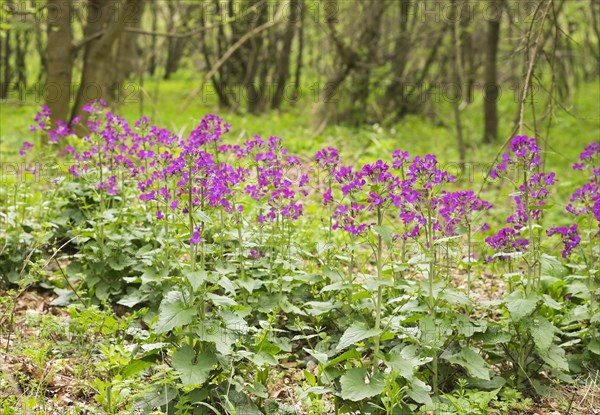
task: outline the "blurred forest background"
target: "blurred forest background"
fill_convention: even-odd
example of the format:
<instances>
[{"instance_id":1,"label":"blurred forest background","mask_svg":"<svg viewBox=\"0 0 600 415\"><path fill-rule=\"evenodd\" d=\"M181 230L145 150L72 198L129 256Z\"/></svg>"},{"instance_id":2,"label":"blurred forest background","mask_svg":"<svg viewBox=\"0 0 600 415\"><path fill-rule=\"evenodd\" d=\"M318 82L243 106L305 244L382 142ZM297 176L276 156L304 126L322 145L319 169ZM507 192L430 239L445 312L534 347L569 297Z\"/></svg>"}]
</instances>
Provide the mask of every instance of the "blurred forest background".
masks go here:
<instances>
[{"instance_id":1,"label":"blurred forest background","mask_svg":"<svg viewBox=\"0 0 600 415\"><path fill-rule=\"evenodd\" d=\"M251 115L297 113L316 136L331 124L358 127L365 125L395 126L408 116L415 115L450 132L460 161L465 162L471 149L486 143L501 143L510 135L521 133L544 139L550 136L558 114L586 119L597 138L599 120L576 110L578 90L591 97L592 115L597 113L600 42L600 2L592 0L430 0L228 0L170 1L152 0L24 1L2 0L0 35L0 97L6 105L48 104L55 120L86 116L81 107L90 99L103 98L114 107L126 106L150 117L164 110L175 117L202 108L212 112Z\"/></svg>"}]
</instances>

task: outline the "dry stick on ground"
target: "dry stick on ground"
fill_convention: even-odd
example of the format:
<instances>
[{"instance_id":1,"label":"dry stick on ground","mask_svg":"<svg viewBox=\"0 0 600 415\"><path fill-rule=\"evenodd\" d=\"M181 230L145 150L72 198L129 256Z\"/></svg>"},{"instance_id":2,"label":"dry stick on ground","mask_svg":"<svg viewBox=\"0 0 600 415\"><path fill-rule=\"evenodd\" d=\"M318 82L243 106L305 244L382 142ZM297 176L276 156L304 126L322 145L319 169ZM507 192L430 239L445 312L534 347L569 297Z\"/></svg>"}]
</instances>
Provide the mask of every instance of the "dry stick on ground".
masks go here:
<instances>
[{"instance_id":1,"label":"dry stick on ground","mask_svg":"<svg viewBox=\"0 0 600 415\"><path fill-rule=\"evenodd\" d=\"M504 149L508 144L512 138L515 132L522 133L524 122L524 110L533 71L538 56L541 37L544 32L543 28L551 6L555 0L548 0L547 6L544 12L540 26L530 58L526 75L524 85L519 104L519 115L518 122L514 127L508 137L499 149L490 165L485 178L479 190L478 194L481 194L484 187L487 182L487 178L496 162ZM528 38L532 31L534 18L529 31ZM534 16L537 14L537 10Z\"/></svg>"},{"instance_id":2,"label":"dry stick on ground","mask_svg":"<svg viewBox=\"0 0 600 415\"><path fill-rule=\"evenodd\" d=\"M283 1L273 20L258 26L244 35L226 51L224 55L218 60L204 77L199 87L190 93L178 110L183 111L188 107L192 100L196 98L199 93L201 93L205 85L216 73L221 67L233 54L238 49L247 41L263 31L283 22L282 13L288 3Z\"/></svg>"}]
</instances>

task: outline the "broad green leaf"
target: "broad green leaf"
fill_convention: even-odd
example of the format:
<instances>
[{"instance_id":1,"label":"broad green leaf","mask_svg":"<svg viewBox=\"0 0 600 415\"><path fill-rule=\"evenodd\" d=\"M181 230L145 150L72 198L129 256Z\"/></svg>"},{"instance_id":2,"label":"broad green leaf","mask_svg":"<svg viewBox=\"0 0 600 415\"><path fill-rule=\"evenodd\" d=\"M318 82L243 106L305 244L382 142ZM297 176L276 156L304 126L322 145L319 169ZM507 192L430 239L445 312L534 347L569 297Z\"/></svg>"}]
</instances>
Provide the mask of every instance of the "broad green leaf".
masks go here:
<instances>
[{"instance_id":1,"label":"broad green leaf","mask_svg":"<svg viewBox=\"0 0 600 415\"><path fill-rule=\"evenodd\" d=\"M355 322L345 331L340 340L336 348L336 351L339 351L345 348L354 344L359 341L376 336L381 334L381 329L368 328L366 324L359 322Z\"/></svg>"},{"instance_id":2,"label":"broad green leaf","mask_svg":"<svg viewBox=\"0 0 600 415\"><path fill-rule=\"evenodd\" d=\"M250 361L251 361L258 366L264 366L268 365L270 366L274 366L278 364L278 359L274 356L266 352L262 351L248 357Z\"/></svg>"},{"instance_id":3,"label":"broad green leaf","mask_svg":"<svg viewBox=\"0 0 600 415\"><path fill-rule=\"evenodd\" d=\"M415 377L411 382L410 388L407 393L409 397L413 399L415 402L426 405L430 405L433 403L430 395L431 387L419 379Z\"/></svg>"},{"instance_id":4,"label":"broad green leaf","mask_svg":"<svg viewBox=\"0 0 600 415\"><path fill-rule=\"evenodd\" d=\"M489 370L485 361L478 352L471 347L464 347L459 354L453 356L447 359L450 363L457 364L465 368L470 376L480 379L486 380L490 380L489 374Z\"/></svg>"},{"instance_id":5,"label":"broad green leaf","mask_svg":"<svg viewBox=\"0 0 600 415\"><path fill-rule=\"evenodd\" d=\"M153 361L148 361L139 359L135 359L128 363L122 371L123 377L127 378L139 373L149 367L154 365Z\"/></svg>"},{"instance_id":6,"label":"broad green leaf","mask_svg":"<svg viewBox=\"0 0 600 415\"><path fill-rule=\"evenodd\" d=\"M552 297L544 293L543 297L544 301L544 305L556 310L561 310L562 308L562 304L553 299Z\"/></svg>"},{"instance_id":7,"label":"broad green leaf","mask_svg":"<svg viewBox=\"0 0 600 415\"><path fill-rule=\"evenodd\" d=\"M589 343L588 348L588 350L597 355L600 355L600 341L597 339L599 338L595 338Z\"/></svg>"},{"instance_id":8,"label":"broad green leaf","mask_svg":"<svg viewBox=\"0 0 600 415\"><path fill-rule=\"evenodd\" d=\"M531 296L527 298L522 298L522 292L515 292L516 295L512 295L507 299L506 306L510 314L513 321L518 322L523 318L529 315L533 312L537 305L538 297L536 296Z\"/></svg>"},{"instance_id":9,"label":"broad green leaf","mask_svg":"<svg viewBox=\"0 0 600 415\"><path fill-rule=\"evenodd\" d=\"M145 409L147 414L155 408L167 404L178 396L178 392L176 388L169 386L156 384L146 393L133 403L133 407L141 409Z\"/></svg>"},{"instance_id":10,"label":"broad green leaf","mask_svg":"<svg viewBox=\"0 0 600 415\"><path fill-rule=\"evenodd\" d=\"M236 341L236 337L238 337L235 332L230 331L223 327L219 321L205 320L197 324L195 332L198 340L215 344L217 351L226 357L232 353L232 346Z\"/></svg>"},{"instance_id":11,"label":"broad green leaf","mask_svg":"<svg viewBox=\"0 0 600 415\"><path fill-rule=\"evenodd\" d=\"M549 365L554 368L559 369L566 371L569 371L569 366L565 356L565 351L560 347L556 345L552 344L549 349L546 353L540 353L540 357Z\"/></svg>"},{"instance_id":12,"label":"broad green leaf","mask_svg":"<svg viewBox=\"0 0 600 415\"><path fill-rule=\"evenodd\" d=\"M220 306L234 306L238 304L234 299L225 296L219 295L212 293L207 293L206 296L208 299L212 300L215 305Z\"/></svg>"},{"instance_id":13,"label":"broad green leaf","mask_svg":"<svg viewBox=\"0 0 600 415\"><path fill-rule=\"evenodd\" d=\"M246 290L251 294L255 290L259 288L263 285L263 282L257 279L254 279L247 276L243 277L245 278L239 278L235 280L235 283Z\"/></svg>"},{"instance_id":14,"label":"broad green leaf","mask_svg":"<svg viewBox=\"0 0 600 415\"><path fill-rule=\"evenodd\" d=\"M117 303L125 306L130 308L146 300L150 296L147 294L143 294L140 290L136 289L121 298Z\"/></svg>"},{"instance_id":15,"label":"broad green leaf","mask_svg":"<svg viewBox=\"0 0 600 415\"><path fill-rule=\"evenodd\" d=\"M231 280L224 275L223 275L219 281L218 284L229 294L233 296L237 295L236 294L236 288Z\"/></svg>"},{"instance_id":16,"label":"broad green leaf","mask_svg":"<svg viewBox=\"0 0 600 415\"><path fill-rule=\"evenodd\" d=\"M335 304L331 301L319 302L321 301L311 301L304 303L306 307L306 312L310 315L316 317L320 315L331 311L336 308L337 308Z\"/></svg>"},{"instance_id":17,"label":"broad green leaf","mask_svg":"<svg viewBox=\"0 0 600 415\"><path fill-rule=\"evenodd\" d=\"M425 364L432 360L432 358L422 358L418 355L418 351L416 345L410 345L405 347L401 350L393 349L390 353L388 358L384 359L384 363L394 371L398 373L407 380L412 380L414 377L414 370L420 366Z\"/></svg>"},{"instance_id":18,"label":"broad green leaf","mask_svg":"<svg viewBox=\"0 0 600 415\"><path fill-rule=\"evenodd\" d=\"M354 368L347 371L340 379L341 391L341 395L343 399L354 401L360 401L364 399L379 395L385 388L385 379L381 374L377 373L373 376L368 375L367 369L363 368Z\"/></svg>"},{"instance_id":19,"label":"broad green leaf","mask_svg":"<svg viewBox=\"0 0 600 415\"><path fill-rule=\"evenodd\" d=\"M159 309L159 317L153 328L156 334L163 333L173 329L191 323L194 317L197 313L197 309L193 308L187 308L183 301L180 293L169 292L165 297ZM175 299L178 297L181 299Z\"/></svg>"},{"instance_id":20,"label":"broad green leaf","mask_svg":"<svg viewBox=\"0 0 600 415\"><path fill-rule=\"evenodd\" d=\"M172 365L180 374L180 379L184 385L201 385L206 381L213 366L217 361L213 352L205 351L197 355L195 351L189 345L184 344L173 354L172 361Z\"/></svg>"},{"instance_id":21,"label":"broad green leaf","mask_svg":"<svg viewBox=\"0 0 600 415\"><path fill-rule=\"evenodd\" d=\"M302 392L299 396L300 400L304 398L310 394L320 395L333 392L332 391L332 390L328 388L321 386L314 386L312 387L307 389L303 391Z\"/></svg>"},{"instance_id":22,"label":"broad green leaf","mask_svg":"<svg viewBox=\"0 0 600 415\"><path fill-rule=\"evenodd\" d=\"M372 227L373 231L376 235L381 236L383 240L386 244L389 249L392 246L394 233L391 229L385 226L382 226L376 225Z\"/></svg>"},{"instance_id":23,"label":"broad green leaf","mask_svg":"<svg viewBox=\"0 0 600 415\"><path fill-rule=\"evenodd\" d=\"M208 276L207 272L204 270L198 270L200 271L186 272L186 277L195 292L204 282L205 282Z\"/></svg>"},{"instance_id":24,"label":"broad green leaf","mask_svg":"<svg viewBox=\"0 0 600 415\"><path fill-rule=\"evenodd\" d=\"M410 360L404 358L398 353L391 353L389 358L384 360L385 364L389 367L395 372L396 372L405 379L410 380L414 377L414 370L415 368Z\"/></svg>"},{"instance_id":25,"label":"broad green leaf","mask_svg":"<svg viewBox=\"0 0 600 415\"><path fill-rule=\"evenodd\" d=\"M540 353L544 353L548 351L553 341L554 335L557 330L553 324L544 317L536 317L525 320L525 325L533 339L536 347Z\"/></svg>"}]
</instances>

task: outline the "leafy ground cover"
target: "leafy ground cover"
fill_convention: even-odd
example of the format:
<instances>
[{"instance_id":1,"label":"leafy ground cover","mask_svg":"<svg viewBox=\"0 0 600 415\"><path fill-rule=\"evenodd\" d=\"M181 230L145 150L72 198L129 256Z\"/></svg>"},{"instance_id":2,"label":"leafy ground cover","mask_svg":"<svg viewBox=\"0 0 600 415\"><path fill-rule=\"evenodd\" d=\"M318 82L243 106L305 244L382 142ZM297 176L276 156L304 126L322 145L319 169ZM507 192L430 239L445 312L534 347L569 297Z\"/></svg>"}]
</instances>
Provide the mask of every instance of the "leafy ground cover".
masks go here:
<instances>
[{"instance_id":1,"label":"leafy ground cover","mask_svg":"<svg viewBox=\"0 0 600 415\"><path fill-rule=\"evenodd\" d=\"M26 142L21 134L7 135L1 151L21 170L3 171L0 270L7 290L2 295L2 406L4 413L162 413L183 414L340 413L411 414L591 413L598 405L598 296L599 146L588 133L559 153L529 137L515 136L489 176L490 184L479 194L480 183L458 176L449 145L441 149L445 164L428 150L436 140L450 141L447 129L424 131L408 150L377 126L363 131L328 130L336 139L301 140L306 131L286 117L265 126L259 118L236 128L217 116L206 116L190 129L166 129L143 118L131 123L96 103L90 106L89 134L82 139L71 134L68 124L50 130L45 109L36 116L34 130ZM292 145L270 133L280 121ZM482 149L481 160L492 160L494 151ZM352 139L352 134L366 134L368 144ZM50 142L42 149L38 141L46 135ZM23 118L15 118L18 132ZM13 112L32 113L28 107Z\"/></svg>"}]
</instances>

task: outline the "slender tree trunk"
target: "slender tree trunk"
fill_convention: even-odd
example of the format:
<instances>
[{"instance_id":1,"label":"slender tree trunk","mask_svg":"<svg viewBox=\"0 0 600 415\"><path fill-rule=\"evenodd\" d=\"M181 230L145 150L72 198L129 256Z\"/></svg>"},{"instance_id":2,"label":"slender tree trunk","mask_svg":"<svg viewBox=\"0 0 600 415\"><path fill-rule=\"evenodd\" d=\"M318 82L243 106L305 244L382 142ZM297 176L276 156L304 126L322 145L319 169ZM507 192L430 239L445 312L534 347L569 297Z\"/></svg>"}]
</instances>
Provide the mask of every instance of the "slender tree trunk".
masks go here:
<instances>
[{"instance_id":1,"label":"slender tree trunk","mask_svg":"<svg viewBox=\"0 0 600 415\"><path fill-rule=\"evenodd\" d=\"M10 87L11 77L10 57L11 53L11 30L7 30L4 39L0 39L0 43L2 44L2 48L1 59L3 67L2 75L2 80L0 83L0 99L7 99Z\"/></svg>"},{"instance_id":2,"label":"slender tree trunk","mask_svg":"<svg viewBox=\"0 0 600 415\"><path fill-rule=\"evenodd\" d=\"M400 9L399 20L398 24L399 32L395 41L394 48L394 53L391 77L391 82L387 87L383 99L383 106L390 109L394 108L398 109L402 107L403 95L404 93L403 88L404 74L408 58L411 48L409 41L408 23L411 4L410 0L401 0L399 5Z\"/></svg>"},{"instance_id":3,"label":"slender tree trunk","mask_svg":"<svg viewBox=\"0 0 600 415\"><path fill-rule=\"evenodd\" d=\"M136 15L136 8L140 6L140 0L128 0L124 2L95 0L90 0L87 7L92 9L88 13L88 20L85 30L86 37L101 33L99 37L89 42L86 46L82 73L80 85L72 112L71 118L81 117L81 122L84 126L88 118L88 113L82 110L85 104L90 101L106 97L111 84L110 73L110 67L115 64L112 54L112 49L126 25L131 23L131 16ZM86 134L81 129L78 134Z\"/></svg>"},{"instance_id":4,"label":"slender tree trunk","mask_svg":"<svg viewBox=\"0 0 600 415\"><path fill-rule=\"evenodd\" d=\"M24 93L26 92L27 84L27 78L26 65L25 63L29 41L30 29L23 30L17 30L15 40L15 66L17 78L17 84L19 92L19 96L20 100L24 100Z\"/></svg>"},{"instance_id":5,"label":"slender tree trunk","mask_svg":"<svg viewBox=\"0 0 600 415\"><path fill-rule=\"evenodd\" d=\"M288 15L288 20L284 36L282 48L279 55L277 64L276 85L275 84L276 89L272 101L272 109L279 109L281 106L289 77L290 70L291 54L292 44L295 32L299 22L298 9L299 5L297 0L289 0L290 12Z\"/></svg>"},{"instance_id":6,"label":"slender tree trunk","mask_svg":"<svg viewBox=\"0 0 600 415\"><path fill-rule=\"evenodd\" d=\"M487 42L485 66L485 86L484 109L484 126L483 143L492 143L497 140L498 130L498 125L497 102L499 95L499 88L497 74L497 56L499 41L501 19L503 4L503 0L489 0L490 11L495 11L488 22Z\"/></svg>"},{"instance_id":7,"label":"slender tree trunk","mask_svg":"<svg viewBox=\"0 0 600 415\"><path fill-rule=\"evenodd\" d=\"M47 74L47 55L44 47L43 40L43 27L41 24L37 24L34 26L35 34L35 41L36 47L40 60L40 66L38 74L37 82L41 85L44 81ZM32 0L31 3L32 7L36 8L36 1Z\"/></svg>"},{"instance_id":8,"label":"slender tree trunk","mask_svg":"<svg viewBox=\"0 0 600 415\"><path fill-rule=\"evenodd\" d=\"M461 114L461 107L463 99L462 89L464 85L464 76L463 72L461 38L462 26L459 19L455 18L455 23L453 28L454 42L454 79L457 85L457 96L454 97L453 106L457 139L457 145L459 154L460 168L464 171L466 156L466 147L463 132ZM453 4L457 7L462 7L461 0L452 0Z\"/></svg>"},{"instance_id":9,"label":"slender tree trunk","mask_svg":"<svg viewBox=\"0 0 600 415\"><path fill-rule=\"evenodd\" d=\"M156 59L157 55L156 50L156 46L157 40L155 35L152 35L151 40L151 46L152 52L150 57L149 68L149 73L152 77L155 73L156 67ZM152 31L156 33L157 27L157 12L158 4L157 0L151 0L152 24ZM168 5L171 6L172 1L168 1Z\"/></svg>"},{"instance_id":10,"label":"slender tree trunk","mask_svg":"<svg viewBox=\"0 0 600 415\"><path fill-rule=\"evenodd\" d=\"M51 112L52 121L54 124L58 120L67 120L68 116L70 101L70 90L72 75L73 59L71 46L72 42L71 13L71 8L69 4L63 0L48 0L47 5L48 14L47 27L47 46L46 50L47 62L46 103Z\"/></svg>"},{"instance_id":11,"label":"slender tree trunk","mask_svg":"<svg viewBox=\"0 0 600 415\"><path fill-rule=\"evenodd\" d=\"M365 10L363 10L363 19L364 30L359 40L359 47L363 48L367 51L363 57L361 54L361 61L356 70L354 80L351 87L350 101L351 105L349 117L349 120L357 124L361 124L367 121L368 110L367 105L370 93L371 75L371 70L378 57L378 49L381 32L381 19L386 7L386 2L382 0L368 0L365 4Z\"/></svg>"},{"instance_id":12,"label":"slender tree trunk","mask_svg":"<svg viewBox=\"0 0 600 415\"><path fill-rule=\"evenodd\" d=\"M294 84L295 84L295 92L294 99L298 98L301 88L300 84L303 64L304 44L304 23L306 11L304 0L299 0L300 14L300 20L298 30L298 47L296 59L296 64Z\"/></svg>"},{"instance_id":13,"label":"slender tree trunk","mask_svg":"<svg viewBox=\"0 0 600 415\"><path fill-rule=\"evenodd\" d=\"M130 74L136 70L136 65L140 63L140 58L137 46L138 35L135 33L128 33L119 37L115 44L112 55L115 64L111 66L112 71L109 78L111 82L108 97L111 101L116 101L123 103L131 99L130 88L123 89L123 84L125 80ZM131 14L126 27L133 28L140 28L142 16L145 4L144 0L140 0L139 4Z\"/></svg>"}]
</instances>

